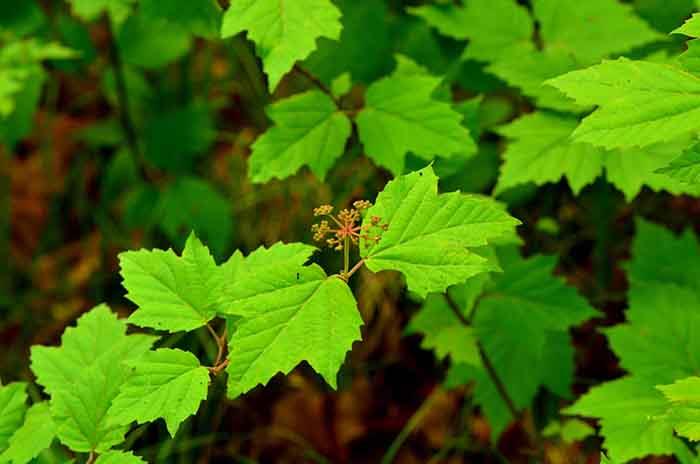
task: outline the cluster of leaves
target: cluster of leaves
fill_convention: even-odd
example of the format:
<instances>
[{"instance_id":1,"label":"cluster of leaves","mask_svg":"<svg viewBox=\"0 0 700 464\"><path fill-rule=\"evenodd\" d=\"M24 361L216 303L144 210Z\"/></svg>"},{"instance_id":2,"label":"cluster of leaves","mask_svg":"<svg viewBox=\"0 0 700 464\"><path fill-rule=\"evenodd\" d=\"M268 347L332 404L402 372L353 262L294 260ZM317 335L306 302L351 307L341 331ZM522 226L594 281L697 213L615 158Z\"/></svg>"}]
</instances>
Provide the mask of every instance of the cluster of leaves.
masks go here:
<instances>
[{"instance_id":1,"label":"cluster of leaves","mask_svg":"<svg viewBox=\"0 0 700 464\"><path fill-rule=\"evenodd\" d=\"M474 400L488 420L495 442L510 423L524 421L539 392L571 401L575 365L570 330L599 315L583 297L556 275L556 256L520 257L515 218L489 196L438 192L438 176L464 186L471 172L489 171L469 187L478 192L495 183L493 194L505 197L527 183L539 186L565 179L575 195L602 176L631 200L644 188L676 194L700 194L700 13L673 29L700 4L669 8L675 20L646 22L643 8L614 0L531 0L491 0L439 1L401 8L402 20L391 34L434 46L452 50L442 63L410 46L388 46L385 2L313 0L232 0L225 12L215 0L68 0L74 17L63 16L57 27L65 47L37 34L44 15L32 1L9 15L0 7L0 140L13 147L30 132L47 74L42 62L73 71L96 59L96 49L77 21L101 23L108 36L110 68L101 75L101 91L120 117L97 123L80 136L90 150L114 152L105 169L100 202L121 202L125 223L161 233L168 241L185 245L180 257L170 249L128 251L119 256L124 288L137 309L124 321L103 304L93 309L64 332L60 347L34 346L30 366L48 401L35 394L29 407L26 383L0 386L0 462L27 463L56 442L98 464L142 463L141 458L120 449L131 426L163 419L171 436L207 397L211 380L226 372L229 398L235 398L306 361L332 388L347 353L360 337L362 322L346 271L332 275L311 260L316 248L302 243L279 243L222 259L234 236L231 203L203 177L197 161L216 144L217 103L206 90L192 97L192 88L154 89L152 73L187 58L197 43L221 40L235 50L245 74L262 76L248 47L252 44L268 81L262 91L253 77L250 86L272 124L249 144L248 177L254 184L288 178L307 168L322 181L336 164L360 151L392 177L364 214L362 228L378 240L359 240L359 263L373 272L398 271L421 306L405 332L423 334L422 346L450 362L445 387L472 385ZM629 269L629 322L604 330L627 376L593 388L562 413L598 419L610 463L672 453L684 463L697 462L697 455L681 437L700 440L700 385L693 346L700 300L693 268L700 263L700 249L691 233L678 237L640 220ZM207 367L194 353L172 347L167 337L127 332L127 324L158 332L210 331L220 351ZM595 432L581 419L557 417L543 432L573 442ZM505 142L499 174L472 163L497 145L481 135L488 130ZM513 94L519 104L485 122L490 90ZM306 91L288 84L295 76L304 79ZM199 84L207 90L212 78L206 75Z\"/></svg>"},{"instance_id":2,"label":"cluster of leaves","mask_svg":"<svg viewBox=\"0 0 700 464\"><path fill-rule=\"evenodd\" d=\"M141 334L126 334L126 322L117 318L104 304L81 316L76 327L65 330L60 347L34 346L31 355L31 368L50 400L33 404L27 412L23 384L12 384L1 388L0 409L9 413L0 460L24 464L49 445L54 437L75 452L105 453L122 442L130 424L164 419L173 437L182 421L196 412L201 401L207 397L210 376L227 369L229 397L234 398L269 380L278 372L287 373L304 360L334 388L337 372L353 342L360 339L362 320L354 297L343 275L329 275L317 264L307 264L315 248L301 243L281 244L258 249L246 256L238 251L218 266L207 247L191 234L180 257L171 250L143 250L121 253L121 271L128 298L139 307L127 320L136 326L169 332L192 331L210 325L215 318L225 319L228 335L214 335L221 348L214 365L207 368L190 352L164 347L152 349L159 337ZM492 200L457 193L437 194L437 178L430 167L390 181L364 219L368 228L374 224L370 217L381 213L388 227L379 229L380 241L362 245L361 254L366 266L373 271L394 270L404 273L408 289L420 295L444 290L446 286L495 269L495 264L481 254L482 248L503 236L512 236L518 222ZM34 437L30 447L25 443L38 422L42 424L41 441ZM228 344L228 358L223 357L224 344Z\"/></svg>"}]
</instances>

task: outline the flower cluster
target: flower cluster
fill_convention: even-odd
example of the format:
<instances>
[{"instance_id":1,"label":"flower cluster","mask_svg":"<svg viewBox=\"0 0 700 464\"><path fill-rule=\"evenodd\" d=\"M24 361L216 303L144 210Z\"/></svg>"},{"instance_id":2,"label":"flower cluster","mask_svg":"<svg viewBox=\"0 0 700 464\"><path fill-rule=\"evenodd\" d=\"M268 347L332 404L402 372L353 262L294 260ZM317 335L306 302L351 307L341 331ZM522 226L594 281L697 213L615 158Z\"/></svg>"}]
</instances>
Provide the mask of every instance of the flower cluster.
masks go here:
<instances>
[{"instance_id":1,"label":"flower cluster","mask_svg":"<svg viewBox=\"0 0 700 464\"><path fill-rule=\"evenodd\" d=\"M312 226L313 239L320 242L325 240L329 247L342 252L346 243L351 244L358 244L360 239L375 242L379 241L380 235L371 236L370 231L372 226L387 230L387 224L381 224L381 218L373 215L370 219L370 225L364 226L358 225L362 219L362 211L369 209L372 206L370 202L365 200L354 201L352 209L343 209L337 215L333 215L334 208L330 205L322 205L314 209L314 216L327 218Z\"/></svg>"}]
</instances>

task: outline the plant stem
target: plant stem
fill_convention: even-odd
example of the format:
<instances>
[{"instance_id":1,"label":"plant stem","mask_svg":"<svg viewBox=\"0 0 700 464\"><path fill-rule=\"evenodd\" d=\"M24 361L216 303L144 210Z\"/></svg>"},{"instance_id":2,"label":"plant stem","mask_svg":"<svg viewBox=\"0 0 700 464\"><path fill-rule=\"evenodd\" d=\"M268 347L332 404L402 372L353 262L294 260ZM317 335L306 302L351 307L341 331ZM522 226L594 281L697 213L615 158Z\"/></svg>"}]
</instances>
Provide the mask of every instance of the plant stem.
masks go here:
<instances>
[{"instance_id":1,"label":"plant stem","mask_svg":"<svg viewBox=\"0 0 700 464\"><path fill-rule=\"evenodd\" d=\"M380 464L392 464L399 450L410 435L420 424L429 411L432 406L438 398L441 391L439 388L435 388L428 397L411 417L392 443L382 459Z\"/></svg>"},{"instance_id":2,"label":"plant stem","mask_svg":"<svg viewBox=\"0 0 700 464\"><path fill-rule=\"evenodd\" d=\"M110 60L113 71L117 96L119 120L126 139L129 150L139 168L144 179L148 181L151 177L146 167L147 165L140 150L138 142L136 129L130 112L128 90L126 84L123 65L118 47L113 32L109 17L105 14L106 29L108 33L109 55Z\"/></svg>"},{"instance_id":3,"label":"plant stem","mask_svg":"<svg viewBox=\"0 0 700 464\"><path fill-rule=\"evenodd\" d=\"M350 244L350 240L348 236L345 236L344 239L343 249L344 251L344 268L343 275L347 276L349 272L349 262Z\"/></svg>"},{"instance_id":4,"label":"plant stem","mask_svg":"<svg viewBox=\"0 0 700 464\"><path fill-rule=\"evenodd\" d=\"M93 464L96 458L96 455L94 451L90 451L86 464Z\"/></svg>"},{"instance_id":5,"label":"plant stem","mask_svg":"<svg viewBox=\"0 0 700 464\"><path fill-rule=\"evenodd\" d=\"M519 413L503 382L496 371L483 346L479 340L475 340L481 361L488 376L495 387L500 397L506 406L514 421L521 420L523 415ZM543 462L544 451L541 437L534 422L533 417L524 427L532 443L536 448L536 462ZM449 294L445 291L444 296L450 308L463 325L470 327L478 306L479 299L475 302L475 306L468 319L464 316L459 306Z\"/></svg>"},{"instance_id":6,"label":"plant stem","mask_svg":"<svg viewBox=\"0 0 700 464\"><path fill-rule=\"evenodd\" d=\"M480 341L477 340L476 342L480 358L487 374L496 388L499 395L509 411L514 420L518 420L520 415L513 401L507 392L505 386L495 370ZM450 308L463 325L470 326L469 320L463 315L458 305L449 294L445 291L444 296Z\"/></svg>"},{"instance_id":7,"label":"plant stem","mask_svg":"<svg viewBox=\"0 0 700 464\"><path fill-rule=\"evenodd\" d=\"M348 272L344 274L344 279L347 281L355 272L361 268L364 263L364 259L362 259L356 263Z\"/></svg>"}]
</instances>

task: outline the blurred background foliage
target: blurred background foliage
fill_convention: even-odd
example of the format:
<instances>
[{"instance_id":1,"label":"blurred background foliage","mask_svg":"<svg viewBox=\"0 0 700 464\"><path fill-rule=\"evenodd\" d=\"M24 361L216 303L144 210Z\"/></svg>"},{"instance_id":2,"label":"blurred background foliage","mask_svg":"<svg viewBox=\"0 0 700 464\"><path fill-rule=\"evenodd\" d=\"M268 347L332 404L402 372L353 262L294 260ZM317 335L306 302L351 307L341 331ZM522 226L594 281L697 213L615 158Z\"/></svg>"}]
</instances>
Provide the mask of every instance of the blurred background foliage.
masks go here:
<instances>
[{"instance_id":1,"label":"blurred background foliage","mask_svg":"<svg viewBox=\"0 0 700 464\"><path fill-rule=\"evenodd\" d=\"M365 86L391 72L398 52L438 75L446 76L440 92L460 103L480 150L473 157L435 161L444 189L489 193L496 182L504 140L491 129L534 107L519 91L485 71L479 62L460 59L463 44L437 34L428 24L405 10L423 2L404 0L336 0L344 27L340 41L320 40L318 49L271 94L252 45L244 36L218 40L221 17L227 2L178 0L7 0L0 2L0 352L0 377L4 382L29 378L28 349L31 344L55 344L65 327L86 310L103 301L125 316L133 309L122 296L116 254L126 249L182 247L189 230L195 230L220 260L236 249L248 250L278 241L311 241L312 207L328 202L341 207L358 198L372 199L391 176L367 159L356 142L321 182L306 169L286 180L253 185L248 179L247 164L251 143L270 126L264 107L281 98L316 86L308 74L330 85L349 72L353 87L345 97L360 107ZM391 462L412 463L522 462L525 433L521 424L512 425L495 446L489 442L489 427L463 387L449 392L439 389L446 367L420 348L419 336L403 336L405 324L418 305L405 296L396 274L361 272L354 284L366 327L342 371L339 392L331 391L304 367L234 401L225 400L224 383L215 381L213 397L173 440L161 424L135 430L128 438L137 453L152 462L328 463ZM538 188L528 184L500 195L524 225L520 230L527 253L541 252L560 255L560 272L606 315L574 333L577 350L576 388L619 375L620 370L596 327L621 321L626 283L617 263L628 255L634 211L678 230L700 215L698 200L644 190L630 203L603 182L585 188L577 201L565 181ZM631 6L659 32L668 33L694 10L694 0L634 0ZM551 463L598 462L598 443L593 438L573 445L561 438L547 443L546 457ZM170 344L183 344L204 358L216 353L205 333L172 337ZM541 394L535 411L557 410L556 400ZM339 257L325 250L318 257L330 269L339 268ZM408 169L424 166L425 159L409 158ZM680 49L681 41L664 45Z\"/></svg>"}]
</instances>

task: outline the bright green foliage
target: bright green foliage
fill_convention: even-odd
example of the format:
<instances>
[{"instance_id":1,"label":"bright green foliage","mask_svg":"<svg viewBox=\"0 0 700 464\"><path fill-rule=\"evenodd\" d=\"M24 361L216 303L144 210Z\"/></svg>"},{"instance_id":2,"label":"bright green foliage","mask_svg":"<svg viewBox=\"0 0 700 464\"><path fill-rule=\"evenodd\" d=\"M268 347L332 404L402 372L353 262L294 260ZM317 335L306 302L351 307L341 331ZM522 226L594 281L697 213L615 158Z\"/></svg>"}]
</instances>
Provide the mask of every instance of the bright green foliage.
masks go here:
<instances>
[{"instance_id":1,"label":"bright green foliage","mask_svg":"<svg viewBox=\"0 0 700 464\"><path fill-rule=\"evenodd\" d=\"M117 451L110 451L100 455L94 464L140 464L145 463L145 461L129 452Z\"/></svg>"},{"instance_id":2,"label":"bright green foliage","mask_svg":"<svg viewBox=\"0 0 700 464\"><path fill-rule=\"evenodd\" d=\"M470 249L487 245L490 241L513 231L518 221L510 216L489 199L454 192L445 194L437 194L437 177L430 166L421 170L395 179L388 183L366 215L365 225L369 226L369 217L379 216L388 227L377 244L372 246L365 244L362 255L368 268L374 272L385 270L397 270L404 274L409 290L421 296L434 292L442 292L452 285L463 282L476 274L496 270L495 265Z\"/></svg>"},{"instance_id":3,"label":"bright green foliage","mask_svg":"<svg viewBox=\"0 0 700 464\"><path fill-rule=\"evenodd\" d=\"M43 43L33 39L10 41L0 39L0 119L9 116L15 108L15 96L21 93L31 80L38 79L43 80L43 72L39 64L45 60L59 60L74 57L73 51L56 43Z\"/></svg>"},{"instance_id":4,"label":"bright green foliage","mask_svg":"<svg viewBox=\"0 0 700 464\"><path fill-rule=\"evenodd\" d=\"M148 351L154 341L154 337L143 335L126 335L126 322L117 319L104 304L81 316L76 327L66 329L62 337L62 345L58 347L33 346L31 352L31 367L39 383L51 397L50 403L51 415L56 425L59 440L74 451L85 452L93 450L100 452L105 451L122 441L127 428L109 424L106 415L111 403L130 374L122 362L138 358Z\"/></svg>"},{"instance_id":5,"label":"bright green foliage","mask_svg":"<svg viewBox=\"0 0 700 464\"><path fill-rule=\"evenodd\" d=\"M126 252L119 255L123 284L128 292L126 296L139 307L130 317L129 322L141 326L170 331L193 330L206 324L215 316L217 295L216 291L220 286L220 279L216 264L208 249L195 235L191 233L180 258L171 250L143 250Z\"/></svg>"},{"instance_id":6,"label":"bright green foliage","mask_svg":"<svg viewBox=\"0 0 700 464\"><path fill-rule=\"evenodd\" d=\"M591 63L610 55L623 52L659 39L664 39L664 36L650 28L644 21L634 14L632 7L615 0L589 0L582 2L575 0L533 0L534 14L540 25L540 34L547 49L555 49L564 51L584 63Z\"/></svg>"},{"instance_id":7,"label":"bright green foliage","mask_svg":"<svg viewBox=\"0 0 700 464\"><path fill-rule=\"evenodd\" d=\"M16 382L4 386L0 386L0 453L7 448L9 439L22 423L27 409L26 400L27 400L26 387L25 383Z\"/></svg>"},{"instance_id":8,"label":"bright green foliage","mask_svg":"<svg viewBox=\"0 0 700 464\"><path fill-rule=\"evenodd\" d=\"M607 148L646 147L659 142L666 142L700 131L700 78L672 66L650 62L636 61L621 58L614 61L604 61L600 64L586 69L572 72L548 81L583 106L598 105L598 109L584 120L573 134L575 140Z\"/></svg>"},{"instance_id":9,"label":"bright green foliage","mask_svg":"<svg viewBox=\"0 0 700 464\"><path fill-rule=\"evenodd\" d=\"M473 154L477 150L467 128L461 124L463 117L448 104L437 100L432 96L441 80L434 77L404 58L398 57L399 65L393 75L373 83L367 90L365 97L365 108L358 114L357 123L360 137L368 156L381 166L385 167L395 175L404 173L406 155L410 152L431 161L436 156L449 157L453 155Z\"/></svg>"},{"instance_id":10,"label":"bright green foliage","mask_svg":"<svg viewBox=\"0 0 700 464\"><path fill-rule=\"evenodd\" d=\"M673 454L677 439L673 435L673 427L663 417L668 403L660 392L644 381L631 376L594 387L573 405L565 410L565 413L596 417L600 419L601 433L605 438L604 445L607 449L609 457L616 462L622 462L652 454Z\"/></svg>"},{"instance_id":11,"label":"bright green foliage","mask_svg":"<svg viewBox=\"0 0 700 464\"><path fill-rule=\"evenodd\" d=\"M452 363L463 363L477 366L481 366L481 360L478 349L474 332L472 328L458 325L454 325L442 329L423 345L425 347L431 347L439 358L444 358L449 355Z\"/></svg>"},{"instance_id":12,"label":"bright green foliage","mask_svg":"<svg viewBox=\"0 0 700 464\"><path fill-rule=\"evenodd\" d=\"M678 57L678 61L681 66L687 70L691 72L696 74L700 73L700 40L694 40L687 42L687 50L682 54Z\"/></svg>"},{"instance_id":13,"label":"bright green foliage","mask_svg":"<svg viewBox=\"0 0 700 464\"><path fill-rule=\"evenodd\" d=\"M113 21L120 23L129 15L135 0L67 0L71 5L73 14L87 21L97 20L103 12L107 12Z\"/></svg>"},{"instance_id":14,"label":"bright green foliage","mask_svg":"<svg viewBox=\"0 0 700 464\"><path fill-rule=\"evenodd\" d=\"M238 0L231 3L230 7L225 13L222 26L222 37L226 38L247 30L248 38L256 44L257 53L263 61L265 71L268 75L270 91L274 91L283 76L292 69L296 61L305 59L316 47L316 41L320 36L338 40L342 27L340 21L341 12L328 0L302 0L288 1L266 0Z\"/></svg>"},{"instance_id":15,"label":"bright green foliage","mask_svg":"<svg viewBox=\"0 0 700 464\"><path fill-rule=\"evenodd\" d=\"M258 296L262 290L270 290L276 288L277 284L274 280L284 281L289 276L295 277L296 270L303 267L315 250L313 246L297 243L288 244L278 243L269 248L260 247L245 258L240 252L236 252L222 267L226 275L225 284L220 293L218 303L223 313L246 316L257 313L260 309L255 307L255 301L246 304L248 298ZM267 288L261 287L269 276L274 276L274 279Z\"/></svg>"},{"instance_id":16,"label":"bright green foliage","mask_svg":"<svg viewBox=\"0 0 700 464\"><path fill-rule=\"evenodd\" d=\"M229 350L229 397L235 397L250 390L260 383L264 384L278 372L287 373L303 360L307 361L332 387L336 387L336 374L353 342L361 337L359 328L362 323L355 300L346 283L336 276L329 277L318 265L302 266L290 259L288 253L279 253L285 255L284 259L271 260L265 269L255 266L243 266L236 277L251 284L245 286L239 285L226 289L226 305L222 305L224 313L243 317L230 341ZM265 278L261 279L254 278L263 269Z\"/></svg>"},{"instance_id":17,"label":"bright green foliage","mask_svg":"<svg viewBox=\"0 0 700 464\"><path fill-rule=\"evenodd\" d=\"M249 160L250 177L253 182L265 182L276 177L282 179L295 173L302 165L308 165L316 176L323 179L338 158L343 154L346 142L351 132L351 124L348 118L336 105L330 97L319 91L309 91L278 102L266 109L269 116L276 124L263 135L257 139L252 148L252 154Z\"/></svg>"},{"instance_id":18,"label":"bright green foliage","mask_svg":"<svg viewBox=\"0 0 700 464\"><path fill-rule=\"evenodd\" d=\"M164 19L194 34L212 39L218 36L220 28L222 12L216 0L170 0L166 2L155 0L140 0L140 12L146 17L156 19Z\"/></svg>"},{"instance_id":19,"label":"bright green foliage","mask_svg":"<svg viewBox=\"0 0 700 464\"><path fill-rule=\"evenodd\" d=\"M696 185L700 183L700 145L697 145L687 150L679 157L673 160L668 166L658 169L656 172L665 174L681 182Z\"/></svg>"},{"instance_id":20,"label":"bright green foliage","mask_svg":"<svg viewBox=\"0 0 700 464\"><path fill-rule=\"evenodd\" d=\"M685 379L679 380L670 385L660 386L658 388L672 404L668 417L673 424L676 431L681 435L695 441L700 440L700 378L696 377L690 377Z\"/></svg>"},{"instance_id":21,"label":"bright green foliage","mask_svg":"<svg viewBox=\"0 0 700 464\"><path fill-rule=\"evenodd\" d=\"M628 322L606 330L609 341L623 368L630 373L627 377L595 387L568 409L568 413L599 418L605 446L611 458L622 462L652 454L679 454L678 441L673 435L673 415L666 415L670 405L656 386L674 382L694 375L700 368L700 358L694 355L700 348L697 338L693 335L700 330L700 293L698 289L698 266L700 262L700 247L691 233L678 237L660 227L638 221L637 232L632 251L633 259L628 268L628 277L631 283L629 294Z\"/></svg>"},{"instance_id":22,"label":"bright green foliage","mask_svg":"<svg viewBox=\"0 0 700 464\"><path fill-rule=\"evenodd\" d=\"M124 61L130 64L146 68L156 68L164 66L176 60L186 54L191 44L191 38L182 27L175 23L162 19L147 17L142 14L135 14L128 18L120 30L117 39Z\"/></svg>"},{"instance_id":23,"label":"bright green foliage","mask_svg":"<svg viewBox=\"0 0 700 464\"><path fill-rule=\"evenodd\" d=\"M421 17L443 34L460 40L469 39L469 44L465 52L465 57L485 61L494 61L506 50L518 49L522 53L533 49L532 38L534 27L533 22L527 10L512 0L470 0L463 6L457 6L450 3L420 6L408 9L412 13Z\"/></svg>"},{"instance_id":24,"label":"bright green foliage","mask_svg":"<svg viewBox=\"0 0 700 464\"><path fill-rule=\"evenodd\" d=\"M570 419L562 422L554 422L549 424L542 432L544 436L548 437L555 436L559 436L563 442L571 444L575 442L580 441L588 436L595 434L595 429L587 423L578 419Z\"/></svg>"},{"instance_id":25,"label":"bright green foliage","mask_svg":"<svg viewBox=\"0 0 700 464\"><path fill-rule=\"evenodd\" d=\"M682 26L672 31L672 33L677 34L682 34L687 36L696 38L700 38L700 13L695 13L692 17L685 22Z\"/></svg>"},{"instance_id":26,"label":"bright green foliage","mask_svg":"<svg viewBox=\"0 0 700 464\"><path fill-rule=\"evenodd\" d=\"M579 193L585 186L590 184L605 171L608 180L623 192L628 199L633 198L645 184L655 190L667 190L674 193L695 193L697 189L680 181L659 173L659 169L667 165L688 143L684 140L667 144L658 144L644 148L608 151L591 145L574 141L571 136L578 122L576 118L552 113L536 112L524 116L497 131L511 140L504 153L505 161L502 166L496 189L497 193L527 182L533 182L538 185L559 181L562 177L566 178L574 193Z\"/></svg>"},{"instance_id":27,"label":"bright green foliage","mask_svg":"<svg viewBox=\"0 0 700 464\"><path fill-rule=\"evenodd\" d=\"M132 375L122 387L118 395L114 400L108 414L110 421L122 425L127 425L134 421L142 423L164 418L170 435L174 437L181 422L198 410L200 402L206 398L209 381L209 373L207 368L201 366L197 358L192 354L183 350L162 348L148 353L138 359L125 363L132 371Z\"/></svg>"},{"instance_id":28,"label":"bright green foliage","mask_svg":"<svg viewBox=\"0 0 700 464\"><path fill-rule=\"evenodd\" d=\"M26 464L36 457L40 452L46 449L50 446L56 435L56 427L50 413L49 404L46 402L40 402L31 406L27 412L24 422L21 426L16 427L15 432L9 440L9 446L4 453L0 453L0 463L21 464Z\"/></svg>"}]
</instances>

